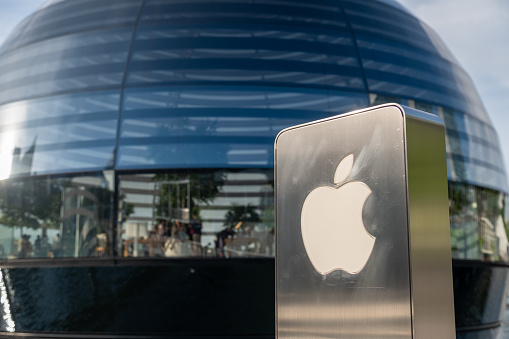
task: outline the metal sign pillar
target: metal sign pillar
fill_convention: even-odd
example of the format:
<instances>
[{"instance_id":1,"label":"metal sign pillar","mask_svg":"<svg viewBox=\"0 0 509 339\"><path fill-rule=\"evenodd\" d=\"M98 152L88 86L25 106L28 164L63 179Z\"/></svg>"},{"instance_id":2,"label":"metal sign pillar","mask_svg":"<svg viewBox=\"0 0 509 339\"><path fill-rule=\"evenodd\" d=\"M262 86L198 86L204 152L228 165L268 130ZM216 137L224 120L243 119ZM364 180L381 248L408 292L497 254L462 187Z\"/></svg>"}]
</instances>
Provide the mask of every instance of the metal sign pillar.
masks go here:
<instances>
[{"instance_id":1,"label":"metal sign pillar","mask_svg":"<svg viewBox=\"0 0 509 339\"><path fill-rule=\"evenodd\" d=\"M387 104L286 129L277 136L275 146L276 216L276 332L279 339L294 338L385 338L450 339L455 338L445 144L445 131L443 123L437 116L394 104Z\"/></svg>"}]
</instances>

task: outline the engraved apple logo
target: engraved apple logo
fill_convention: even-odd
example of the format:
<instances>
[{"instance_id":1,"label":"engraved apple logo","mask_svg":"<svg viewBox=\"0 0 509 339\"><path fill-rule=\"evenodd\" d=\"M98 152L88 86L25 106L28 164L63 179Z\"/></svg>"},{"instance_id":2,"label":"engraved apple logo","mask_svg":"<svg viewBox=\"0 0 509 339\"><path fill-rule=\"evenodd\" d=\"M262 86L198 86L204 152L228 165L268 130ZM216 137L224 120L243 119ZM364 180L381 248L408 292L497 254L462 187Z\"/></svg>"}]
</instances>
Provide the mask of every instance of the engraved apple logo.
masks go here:
<instances>
[{"instance_id":1,"label":"engraved apple logo","mask_svg":"<svg viewBox=\"0 0 509 339\"><path fill-rule=\"evenodd\" d=\"M320 186L312 190L305 199L301 214L301 232L305 248L312 265L320 274L325 275L335 270L342 270L352 274L357 274L363 269L369 258L375 242L375 237L368 233L364 226L362 218L362 210L366 199L371 193L370 187L359 181L350 181L342 185L343 181L349 176L353 165L353 153L343 159L337 167L334 177L334 187L326 186Z\"/></svg>"}]
</instances>

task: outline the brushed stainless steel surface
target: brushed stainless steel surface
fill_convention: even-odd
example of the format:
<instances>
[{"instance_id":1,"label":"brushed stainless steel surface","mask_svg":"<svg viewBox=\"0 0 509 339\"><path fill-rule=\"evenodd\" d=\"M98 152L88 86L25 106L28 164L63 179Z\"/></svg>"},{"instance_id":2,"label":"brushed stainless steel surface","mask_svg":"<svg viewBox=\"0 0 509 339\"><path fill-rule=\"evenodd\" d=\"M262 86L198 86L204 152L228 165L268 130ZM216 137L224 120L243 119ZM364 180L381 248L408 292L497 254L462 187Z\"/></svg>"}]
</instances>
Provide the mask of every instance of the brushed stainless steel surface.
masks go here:
<instances>
[{"instance_id":1,"label":"brushed stainless steel surface","mask_svg":"<svg viewBox=\"0 0 509 339\"><path fill-rule=\"evenodd\" d=\"M452 270L449 213L446 169L445 136L444 126L438 118L429 114L425 114L414 109L405 107L407 140L410 245L413 316L415 338L455 338L455 330L452 279Z\"/></svg>"},{"instance_id":2,"label":"brushed stainless steel surface","mask_svg":"<svg viewBox=\"0 0 509 339\"><path fill-rule=\"evenodd\" d=\"M419 138L428 136L428 124L433 125L433 134L440 121L417 112L412 112L411 132L417 134L411 141L411 147L421 147L410 154L413 163L407 166L406 151L406 109L396 105L386 105L286 129L277 136L275 153L276 169L276 333L279 338L454 338L454 314L452 310L452 285L448 220L444 226L443 198L421 193L425 185L432 187L443 185L447 189L446 170L422 168L414 159L421 152L431 152ZM350 227L363 227L375 241L364 265L351 264L348 257L362 255ZM336 193L354 185L370 189L361 195L365 201L360 207ZM353 167L338 164L353 154ZM448 235L435 244L435 230L443 237L444 227ZM305 202L314 206L309 212L302 211ZM416 179L407 186L407 175L416 175ZM363 214L357 218L346 215L358 210ZM310 203L305 199L315 199L320 194L322 201ZM433 156L424 166L430 166L438 159ZM437 297L424 300L430 293L437 293ZM409 238L416 245L415 250L409 246ZM432 328L430 321L437 321L437 329ZM424 133L412 131L423 129L421 123L425 123ZM433 217L434 212L439 214L439 223ZM323 255L334 260L320 261ZM413 203L423 205L409 210ZM325 225L329 220L335 220L335 224ZM442 307L444 311L429 314ZM438 225L423 227L428 222ZM430 143L435 149L440 143ZM409 220L415 223L415 227L409 226ZM340 203L330 203L337 198ZM427 216L427 206L432 206ZM447 286L442 294L442 284ZM354 200L355 194L347 193ZM428 327L419 320L427 321ZM445 167L445 152L442 161ZM343 223L343 214L348 222ZM303 240L303 234L310 239ZM447 199L445 205L447 218Z\"/></svg>"}]
</instances>

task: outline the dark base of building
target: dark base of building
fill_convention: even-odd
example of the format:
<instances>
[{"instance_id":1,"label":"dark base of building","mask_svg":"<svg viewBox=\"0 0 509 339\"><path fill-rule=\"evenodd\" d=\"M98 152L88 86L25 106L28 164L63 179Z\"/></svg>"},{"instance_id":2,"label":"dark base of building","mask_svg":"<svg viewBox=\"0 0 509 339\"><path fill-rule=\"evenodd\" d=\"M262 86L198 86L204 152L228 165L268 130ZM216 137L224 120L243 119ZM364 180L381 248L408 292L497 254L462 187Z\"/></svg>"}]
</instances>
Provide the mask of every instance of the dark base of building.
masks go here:
<instances>
[{"instance_id":1,"label":"dark base of building","mask_svg":"<svg viewBox=\"0 0 509 339\"><path fill-rule=\"evenodd\" d=\"M115 337L128 335L173 338L212 338L223 337L269 338L274 336L274 259L225 259L119 260L109 259L87 263L83 261L68 262L69 266L63 267L20 267L2 269L10 308L2 307L3 331L13 330L20 333L49 333L44 337L54 337L58 334L69 334L88 333L87 337L102 333Z\"/></svg>"},{"instance_id":2,"label":"dark base of building","mask_svg":"<svg viewBox=\"0 0 509 339\"><path fill-rule=\"evenodd\" d=\"M3 334L0 335L0 339L7 338L18 338L41 339L59 339L63 338L70 339L146 339L183 339L181 338L190 339L236 339L240 338L247 339L274 339L275 335L255 336L181 336L169 334L168 335L160 334L141 334L137 335L129 334L102 334L92 333L88 334L50 333L20 333Z\"/></svg>"},{"instance_id":3,"label":"dark base of building","mask_svg":"<svg viewBox=\"0 0 509 339\"><path fill-rule=\"evenodd\" d=\"M274 309L275 301L274 282L274 259L174 259L168 260L120 259L49 261L29 261L4 264L2 270L3 284L0 288L2 302L0 306L2 338L176 338L199 339L230 338L263 339L275 337ZM503 312L506 305L504 298L506 288L507 268L499 265L473 261L453 261L457 338L467 339L480 338L494 338L499 331Z\"/></svg>"},{"instance_id":4,"label":"dark base of building","mask_svg":"<svg viewBox=\"0 0 509 339\"><path fill-rule=\"evenodd\" d=\"M507 288L507 266L495 264L487 262L471 261L453 260L453 270L456 326L457 338L466 339L496 338L500 329L503 317L506 307L505 292Z\"/></svg>"}]
</instances>

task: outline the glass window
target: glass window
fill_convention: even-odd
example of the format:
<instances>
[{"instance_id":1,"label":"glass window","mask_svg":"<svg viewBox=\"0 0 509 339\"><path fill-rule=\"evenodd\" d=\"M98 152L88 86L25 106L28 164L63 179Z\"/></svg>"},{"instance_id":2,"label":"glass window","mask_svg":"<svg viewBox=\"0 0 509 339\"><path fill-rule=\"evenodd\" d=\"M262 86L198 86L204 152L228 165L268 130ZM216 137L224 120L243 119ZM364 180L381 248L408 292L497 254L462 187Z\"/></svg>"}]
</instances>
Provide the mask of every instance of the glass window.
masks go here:
<instances>
[{"instance_id":1,"label":"glass window","mask_svg":"<svg viewBox=\"0 0 509 339\"><path fill-rule=\"evenodd\" d=\"M0 178L4 179L10 176L61 172L80 171L109 168L113 167L113 160L117 132L118 110L120 99L120 90L116 91L94 92L58 96L19 102L0 106L0 146L0 164Z\"/></svg>"},{"instance_id":2,"label":"glass window","mask_svg":"<svg viewBox=\"0 0 509 339\"><path fill-rule=\"evenodd\" d=\"M497 261L508 262L509 260L507 251L508 241L506 229L506 221L504 218L505 194L493 190L460 183L449 182L449 196L451 231L452 257L458 259L479 260L497 262Z\"/></svg>"},{"instance_id":3,"label":"glass window","mask_svg":"<svg viewBox=\"0 0 509 339\"><path fill-rule=\"evenodd\" d=\"M412 15L408 15L405 9L401 10L395 8L394 3L389 6L379 1L353 0L342 0L341 2L350 21L356 32L366 32L392 40L397 41L410 47L410 46L439 55L442 58L457 64L457 61L446 46L432 29Z\"/></svg>"},{"instance_id":4,"label":"glass window","mask_svg":"<svg viewBox=\"0 0 509 339\"><path fill-rule=\"evenodd\" d=\"M433 113L433 105L428 103L417 101L415 101L415 107L416 109L430 113Z\"/></svg>"},{"instance_id":5,"label":"glass window","mask_svg":"<svg viewBox=\"0 0 509 339\"><path fill-rule=\"evenodd\" d=\"M0 102L11 102L26 98L65 92L103 88L120 87L123 77L132 33L130 29L115 29L81 33L57 38L36 43L4 54L0 56Z\"/></svg>"},{"instance_id":6,"label":"glass window","mask_svg":"<svg viewBox=\"0 0 509 339\"><path fill-rule=\"evenodd\" d=\"M374 106L383 104L388 103L401 103L402 99L398 97L385 95L372 93L371 95L370 93L370 105Z\"/></svg>"},{"instance_id":7,"label":"glass window","mask_svg":"<svg viewBox=\"0 0 509 339\"><path fill-rule=\"evenodd\" d=\"M34 177L22 179L9 179L0 181L0 258L7 259L78 257L92 257L112 255L112 230L113 172L106 171L92 175L56 178L40 178Z\"/></svg>"},{"instance_id":8,"label":"glass window","mask_svg":"<svg viewBox=\"0 0 509 339\"><path fill-rule=\"evenodd\" d=\"M286 127L350 111L367 105L367 97L362 94L335 91L303 90L292 88L275 88L243 86L187 87L152 87L126 90L124 96L119 145L117 168L152 168L171 167L175 168L210 167L273 167L273 143L277 133Z\"/></svg>"},{"instance_id":9,"label":"glass window","mask_svg":"<svg viewBox=\"0 0 509 339\"><path fill-rule=\"evenodd\" d=\"M446 129L446 145L448 178L452 181L462 181L478 186L487 187L498 190L507 191L507 184L505 168L494 129L486 123L470 115L444 107L416 100L408 100L411 107L439 115L444 122ZM404 104L405 99L382 94L370 93L370 104L375 105L394 102Z\"/></svg>"},{"instance_id":10,"label":"glass window","mask_svg":"<svg viewBox=\"0 0 509 339\"><path fill-rule=\"evenodd\" d=\"M122 257L210 257L221 258L274 256L274 182L272 169L212 170L201 169L151 173L123 173L118 175L118 207L117 254ZM113 228L114 171L105 171L92 174L69 177L35 177L0 180L0 259L96 257L113 255ZM453 258L460 259L509 262L505 212L505 194L485 188L461 183L449 182L449 198L451 229L451 242Z\"/></svg>"},{"instance_id":11,"label":"glass window","mask_svg":"<svg viewBox=\"0 0 509 339\"><path fill-rule=\"evenodd\" d=\"M145 5L140 20L142 24L148 22L152 24L161 22L168 23L196 23L205 18L219 22L235 21L264 23L269 24L291 24L332 27L346 27L346 23L342 13L334 1L324 0L310 2L282 0L228 0L215 3L202 0L173 0L169 1L153 0L148 0Z\"/></svg>"},{"instance_id":12,"label":"glass window","mask_svg":"<svg viewBox=\"0 0 509 339\"><path fill-rule=\"evenodd\" d=\"M137 16L143 0L109 0L105 2L102 0L81 0L79 1L67 1L58 3L44 8L23 20L13 31L2 46L0 52L11 50L27 45L36 41L46 40L53 37L67 35L77 32L125 26L130 26L134 25Z\"/></svg>"},{"instance_id":13,"label":"glass window","mask_svg":"<svg viewBox=\"0 0 509 339\"><path fill-rule=\"evenodd\" d=\"M120 174L119 179L120 197L119 201L120 221L119 254L124 257L211 257L222 258L245 257L274 257L274 191L273 170L201 170L164 173L130 174Z\"/></svg>"},{"instance_id":14,"label":"glass window","mask_svg":"<svg viewBox=\"0 0 509 339\"><path fill-rule=\"evenodd\" d=\"M359 32L356 37L369 88L388 94L394 93L398 96L403 96L430 103L444 105L472 115L486 123L490 123L489 119L478 94L471 80L462 68L454 61L440 56L433 51L427 51L399 41L395 38L389 39L371 34L364 34ZM402 36L399 30L396 35Z\"/></svg>"},{"instance_id":15,"label":"glass window","mask_svg":"<svg viewBox=\"0 0 509 339\"><path fill-rule=\"evenodd\" d=\"M451 233L452 257L458 259L469 259L476 260L480 259L479 237L478 230L478 218L477 203L475 193L475 188L472 186L453 183L449 183L449 199L450 211Z\"/></svg>"},{"instance_id":16,"label":"glass window","mask_svg":"<svg viewBox=\"0 0 509 339\"><path fill-rule=\"evenodd\" d=\"M362 74L351 34L347 31L317 30L306 31L294 26L268 26L253 24L226 23L219 24L199 25L192 25L184 28L179 25L140 26L137 31L132 50L126 82L131 85L213 81L226 82L236 81L302 84L307 86L316 85L364 89Z\"/></svg>"}]
</instances>

